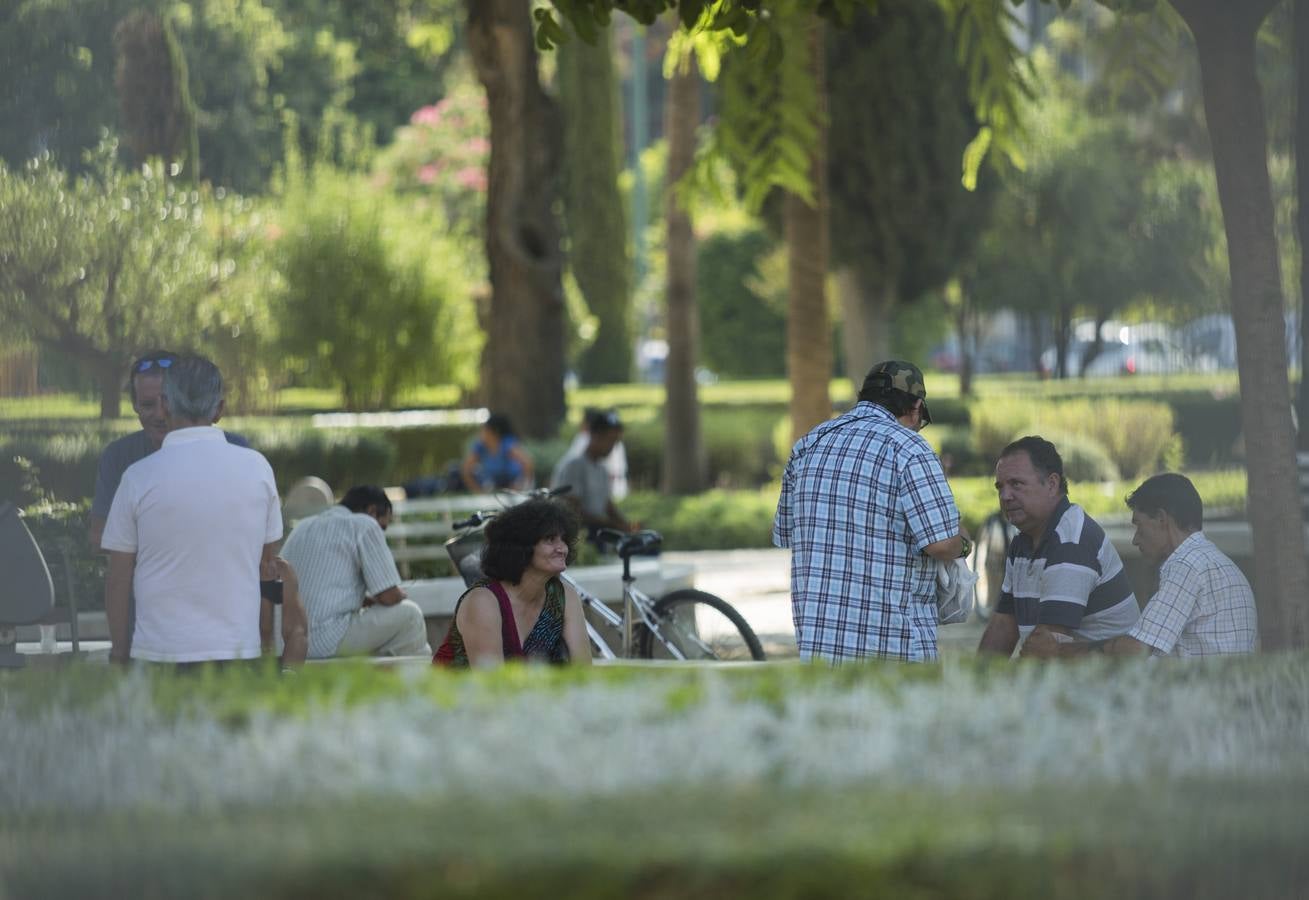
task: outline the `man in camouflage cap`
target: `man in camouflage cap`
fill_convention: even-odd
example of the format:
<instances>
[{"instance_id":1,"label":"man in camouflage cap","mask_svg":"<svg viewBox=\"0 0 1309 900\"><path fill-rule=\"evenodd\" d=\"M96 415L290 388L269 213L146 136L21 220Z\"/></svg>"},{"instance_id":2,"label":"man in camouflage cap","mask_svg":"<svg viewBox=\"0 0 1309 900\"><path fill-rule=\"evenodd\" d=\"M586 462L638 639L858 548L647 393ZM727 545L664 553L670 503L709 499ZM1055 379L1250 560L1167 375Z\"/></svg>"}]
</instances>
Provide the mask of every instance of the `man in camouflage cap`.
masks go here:
<instances>
[{"instance_id":1,"label":"man in camouflage cap","mask_svg":"<svg viewBox=\"0 0 1309 900\"><path fill-rule=\"evenodd\" d=\"M866 376L860 394L860 400L866 399L863 394L868 393L873 402L882 402L872 397L884 397L897 407L896 417L906 426L918 431L932 422L926 402L927 394L923 374L916 365L903 361L892 360L876 364ZM915 399L922 403L912 403ZM910 405L905 406L906 399Z\"/></svg>"},{"instance_id":2,"label":"man in camouflage cap","mask_svg":"<svg viewBox=\"0 0 1309 900\"><path fill-rule=\"evenodd\" d=\"M937 659L936 566L964 555L967 544L959 529L959 514L937 456L917 433L930 421L922 372L910 362L889 361L873 366L865 379L856 405L846 414L817 426L795 444L785 471L773 532L774 544L792 549L791 583L794 627L801 658L834 662L869 657L920 660Z\"/></svg>"}]
</instances>

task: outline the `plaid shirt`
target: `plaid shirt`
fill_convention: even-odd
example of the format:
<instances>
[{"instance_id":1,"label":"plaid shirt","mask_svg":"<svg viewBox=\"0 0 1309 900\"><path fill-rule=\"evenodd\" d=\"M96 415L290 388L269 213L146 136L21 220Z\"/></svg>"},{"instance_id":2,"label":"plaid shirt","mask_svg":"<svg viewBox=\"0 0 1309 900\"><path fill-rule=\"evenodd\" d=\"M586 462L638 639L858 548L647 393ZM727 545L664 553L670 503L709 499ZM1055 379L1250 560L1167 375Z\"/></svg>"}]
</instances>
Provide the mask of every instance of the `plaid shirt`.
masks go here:
<instances>
[{"instance_id":1,"label":"plaid shirt","mask_svg":"<svg viewBox=\"0 0 1309 900\"><path fill-rule=\"evenodd\" d=\"M1257 621L1253 592L1241 570L1201 532L1195 532L1185 539L1161 565L1159 590L1149 601L1129 635L1154 649L1156 655L1195 656L1252 652L1256 649Z\"/></svg>"},{"instance_id":2,"label":"plaid shirt","mask_svg":"<svg viewBox=\"0 0 1309 900\"><path fill-rule=\"evenodd\" d=\"M816 427L795 445L786 469L773 530L774 544L792 549L791 580L794 625L801 658L833 661L866 657L924 660L937 659L936 561L922 554L927 545L954 537L959 531L959 514L937 456L920 436L901 425L887 409L862 401L846 414Z\"/></svg>"}]
</instances>

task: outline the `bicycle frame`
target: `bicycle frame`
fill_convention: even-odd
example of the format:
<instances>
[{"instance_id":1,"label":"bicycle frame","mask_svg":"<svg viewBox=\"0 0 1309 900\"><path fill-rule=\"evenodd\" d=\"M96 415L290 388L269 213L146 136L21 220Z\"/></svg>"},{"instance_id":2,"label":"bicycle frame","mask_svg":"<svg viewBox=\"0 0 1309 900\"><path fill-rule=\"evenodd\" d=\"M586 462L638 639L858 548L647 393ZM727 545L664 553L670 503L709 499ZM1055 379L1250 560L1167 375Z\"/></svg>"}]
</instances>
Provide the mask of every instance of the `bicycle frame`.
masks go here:
<instances>
[{"instance_id":1,"label":"bicycle frame","mask_svg":"<svg viewBox=\"0 0 1309 900\"><path fill-rule=\"evenodd\" d=\"M664 646L675 659L685 661L686 657L676 643L664 635L653 612L654 601L634 586L635 578L631 570L631 558L633 553L622 554L623 611L620 615L599 598L585 590L565 572L558 576L576 591L584 606L590 608L597 617L619 632L622 637L621 654L623 658L632 658L635 650L634 630L637 620ZM589 639L603 659L611 660L620 657L588 618L585 623ZM455 523L456 528L463 527L481 528L485 523L487 515L479 512L466 522ZM447 551L453 553L450 549L454 542L461 539L462 535L446 542ZM653 545L656 553L660 536L652 532ZM637 555L652 555L638 549Z\"/></svg>"},{"instance_id":2,"label":"bicycle frame","mask_svg":"<svg viewBox=\"0 0 1309 900\"><path fill-rule=\"evenodd\" d=\"M584 589L564 572L559 578L573 587L586 607L607 624L623 636L622 658L632 658L634 649L632 637L635 620L634 612L639 616L642 624L651 631L676 659L685 660L685 656L675 643L664 637L655 618L651 613L653 602L648 596L631 585L634 579L629 574L624 581L624 613L620 614L612 609L599 598ZM604 639L597 628L587 618L586 625L589 638L603 659L611 660L620 658Z\"/></svg>"}]
</instances>

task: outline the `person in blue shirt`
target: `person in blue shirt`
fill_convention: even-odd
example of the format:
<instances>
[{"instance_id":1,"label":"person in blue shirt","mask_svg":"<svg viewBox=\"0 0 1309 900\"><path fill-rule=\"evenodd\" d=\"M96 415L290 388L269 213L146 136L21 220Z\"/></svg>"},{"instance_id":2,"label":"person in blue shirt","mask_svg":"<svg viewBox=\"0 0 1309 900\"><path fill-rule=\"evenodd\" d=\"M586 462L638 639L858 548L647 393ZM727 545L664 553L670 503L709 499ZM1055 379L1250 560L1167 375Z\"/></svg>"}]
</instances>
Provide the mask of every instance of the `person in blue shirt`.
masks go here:
<instances>
[{"instance_id":1,"label":"person in blue shirt","mask_svg":"<svg viewBox=\"0 0 1309 900\"><path fill-rule=\"evenodd\" d=\"M492 413L480 429L478 438L474 441L461 467L461 476L465 488L472 493L485 493L500 489L527 489L534 483L534 464L516 435L508 416Z\"/></svg>"}]
</instances>

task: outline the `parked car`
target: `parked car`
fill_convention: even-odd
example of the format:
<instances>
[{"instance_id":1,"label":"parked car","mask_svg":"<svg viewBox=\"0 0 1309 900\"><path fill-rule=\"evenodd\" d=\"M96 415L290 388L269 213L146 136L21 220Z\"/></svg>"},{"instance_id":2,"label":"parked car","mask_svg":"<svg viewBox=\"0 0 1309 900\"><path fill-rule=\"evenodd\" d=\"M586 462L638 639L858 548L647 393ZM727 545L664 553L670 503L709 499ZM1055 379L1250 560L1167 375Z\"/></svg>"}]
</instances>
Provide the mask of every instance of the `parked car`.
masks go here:
<instances>
[{"instance_id":1,"label":"parked car","mask_svg":"<svg viewBox=\"0 0 1309 900\"><path fill-rule=\"evenodd\" d=\"M1212 359L1214 368L1223 369L1235 369L1237 365L1235 329L1230 314L1212 314L1200 317L1187 323L1178 330L1180 343L1192 354ZM1300 362L1299 315L1294 312L1287 312L1284 317L1288 366L1298 369Z\"/></svg>"},{"instance_id":2,"label":"parked car","mask_svg":"<svg viewBox=\"0 0 1309 900\"><path fill-rule=\"evenodd\" d=\"M1069 347L1067 371L1072 376L1097 377L1144 374L1170 374L1183 372L1211 370L1217 366L1211 359L1194 356L1184 348L1171 328L1161 323L1144 323L1130 326L1107 322L1115 327L1108 333L1102 329L1101 351L1083 367L1082 363L1093 344L1094 327L1092 323L1089 335L1077 335ZM1056 348L1048 347L1041 356L1042 374L1047 377L1054 373L1057 359Z\"/></svg>"}]
</instances>

